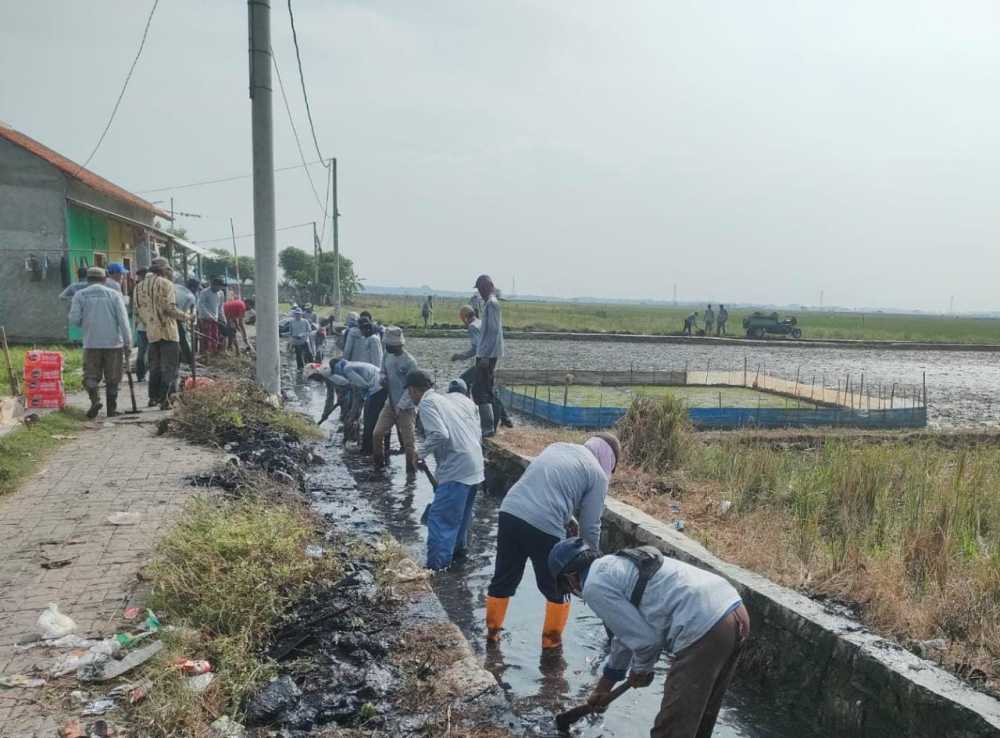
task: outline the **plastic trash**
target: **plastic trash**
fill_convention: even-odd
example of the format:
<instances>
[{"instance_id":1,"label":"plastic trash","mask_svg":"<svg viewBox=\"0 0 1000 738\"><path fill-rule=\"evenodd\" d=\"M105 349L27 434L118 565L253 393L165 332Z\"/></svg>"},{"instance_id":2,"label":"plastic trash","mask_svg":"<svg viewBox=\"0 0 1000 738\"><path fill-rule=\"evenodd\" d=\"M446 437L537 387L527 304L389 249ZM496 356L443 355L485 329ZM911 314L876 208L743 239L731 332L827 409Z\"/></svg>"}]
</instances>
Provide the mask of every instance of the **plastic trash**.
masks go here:
<instances>
[{"instance_id":1,"label":"plastic trash","mask_svg":"<svg viewBox=\"0 0 1000 738\"><path fill-rule=\"evenodd\" d=\"M86 705L81 715L85 717L102 715L111 710L116 709L116 704L114 700L109 698L103 698L94 701Z\"/></svg>"},{"instance_id":2,"label":"plastic trash","mask_svg":"<svg viewBox=\"0 0 1000 738\"><path fill-rule=\"evenodd\" d=\"M107 522L112 525L118 526L137 525L141 520L141 513L135 512L116 512L108 516Z\"/></svg>"},{"instance_id":3,"label":"plastic trash","mask_svg":"<svg viewBox=\"0 0 1000 738\"><path fill-rule=\"evenodd\" d=\"M244 738L246 734L246 730L243 725L233 720L228 716L222 716L209 725L218 738Z\"/></svg>"},{"instance_id":4,"label":"plastic trash","mask_svg":"<svg viewBox=\"0 0 1000 738\"><path fill-rule=\"evenodd\" d=\"M249 722L256 724L268 723L285 711L289 709L297 703L302 693L290 676L284 675L270 682L255 696L249 702L247 708L247 718Z\"/></svg>"},{"instance_id":5,"label":"plastic trash","mask_svg":"<svg viewBox=\"0 0 1000 738\"><path fill-rule=\"evenodd\" d=\"M13 674L0 676L0 686L8 688L35 688L43 686L47 683L45 679L37 678L33 678L23 674Z\"/></svg>"},{"instance_id":6,"label":"plastic trash","mask_svg":"<svg viewBox=\"0 0 1000 738\"><path fill-rule=\"evenodd\" d=\"M193 692L198 693L204 692L211 684L214 680L215 674L207 672L188 678L186 684L187 688Z\"/></svg>"},{"instance_id":7,"label":"plastic trash","mask_svg":"<svg viewBox=\"0 0 1000 738\"><path fill-rule=\"evenodd\" d=\"M57 603L50 603L47 609L40 614L36 623L38 631L44 639L57 639L71 634L77 629L77 625L73 619L60 612Z\"/></svg>"},{"instance_id":8,"label":"plastic trash","mask_svg":"<svg viewBox=\"0 0 1000 738\"><path fill-rule=\"evenodd\" d=\"M308 558L319 559L325 555L325 549L321 546L314 544L310 544L305 547L304 553Z\"/></svg>"},{"instance_id":9,"label":"plastic trash","mask_svg":"<svg viewBox=\"0 0 1000 738\"><path fill-rule=\"evenodd\" d=\"M74 649L56 660L49 672L54 678L74 672L78 672L88 667L97 667L104 663L121 650L121 646L116 639L112 638L103 641L99 641L86 650Z\"/></svg>"},{"instance_id":10,"label":"plastic trash","mask_svg":"<svg viewBox=\"0 0 1000 738\"><path fill-rule=\"evenodd\" d=\"M152 610L147 610L147 617L145 621L145 627L148 632L155 632L159 630L161 626L161 623L155 614Z\"/></svg>"},{"instance_id":11,"label":"plastic trash","mask_svg":"<svg viewBox=\"0 0 1000 738\"><path fill-rule=\"evenodd\" d=\"M720 515L726 515L732 508L733 502L729 500L722 500L719 507Z\"/></svg>"},{"instance_id":12,"label":"plastic trash","mask_svg":"<svg viewBox=\"0 0 1000 738\"><path fill-rule=\"evenodd\" d=\"M60 738L87 738L87 734L79 720L73 719L63 724L58 731Z\"/></svg>"},{"instance_id":13,"label":"plastic trash","mask_svg":"<svg viewBox=\"0 0 1000 738\"><path fill-rule=\"evenodd\" d=\"M678 531L683 531L685 528L685 522L682 520L678 520L673 523L673 528Z\"/></svg>"},{"instance_id":14,"label":"plastic trash","mask_svg":"<svg viewBox=\"0 0 1000 738\"><path fill-rule=\"evenodd\" d=\"M206 660L201 660L195 661L187 659L181 659L176 662L177 667L184 673L190 675L199 675L212 671L212 667L210 662Z\"/></svg>"},{"instance_id":15,"label":"plastic trash","mask_svg":"<svg viewBox=\"0 0 1000 738\"><path fill-rule=\"evenodd\" d=\"M431 573L430 570L421 567L411 559L404 557L386 570L393 578L395 582L400 583L422 581L428 579Z\"/></svg>"},{"instance_id":16,"label":"plastic trash","mask_svg":"<svg viewBox=\"0 0 1000 738\"><path fill-rule=\"evenodd\" d=\"M162 650L164 644L160 641L155 641L130 653L123 659L116 661L108 661L78 670L78 676L83 681L106 681L122 675L146 662ZM118 643L111 638L112 642Z\"/></svg>"},{"instance_id":17,"label":"plastic trash","mask_svg":"<svg viewBox=\"0 0 1000 738\"><path fill-rule=\"evenodd\" d=\"M138 607L130 607L125 609L123 615L125 619L129 620L133 620L139 616L142 612L142 608Z\"/></svg>"}]
</instances>

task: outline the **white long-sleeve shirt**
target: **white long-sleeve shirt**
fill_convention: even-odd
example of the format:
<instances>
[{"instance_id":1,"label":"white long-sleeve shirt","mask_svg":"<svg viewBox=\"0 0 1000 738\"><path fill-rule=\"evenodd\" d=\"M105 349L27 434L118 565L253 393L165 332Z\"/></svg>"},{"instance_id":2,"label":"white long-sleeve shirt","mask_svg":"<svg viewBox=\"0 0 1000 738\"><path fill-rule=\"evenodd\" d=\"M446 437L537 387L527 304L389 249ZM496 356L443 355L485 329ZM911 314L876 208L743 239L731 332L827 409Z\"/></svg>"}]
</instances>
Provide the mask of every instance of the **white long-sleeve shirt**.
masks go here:
<instances>
[{"instance_id":1,"label":"white long-sleeve shirt","mask_svg":"<svg viewBox=\"0 0 1000 738\"><path fill-rule=\"evenodd\" d=\"M381 340L379 334L373 334L366 337L361 335L353 342L352 349L352 358L346 360L366 363L381 367L383 358L383 350Z\"/></svg>"},{"instance_id":2,"label":"white long-sleeve shirt","mask_svg":"<svg viewBox=\"0 0 1000 738\"><path fill-rule=\"evenodd\" d=\"M475 486L484 480L484 464L481 443L481 428L476 405L465 396L455 393L444 395L428 390L417 407L425 435L424 444L425 451L435 456L437 483L456 482Z\"/></svg>"},{"instance_id":3,"label":"white long-sleeve shirt","mask_svg":"<svg viewBox=\"0 0 1000 738\"><path fill-rule=\"evenodd\" d=\"M636 672L651 673L664 648L670 655L678 653L699 640L726 615L738 607L742 601L737 591L723 577L671 558L665 558L662 567L649 579L638 609L629 601L639 575L637 565L622 557L609 554L594 561L584 583L582 595L589 607L599 616L614 635L604 674L618 682L630 666Z\"/></svg>"},{"instance_id":4,"label":"white long-sleeve shirt","mask_svg":"<svg viewBox=\"0 0 1000 738\"><path fill-rule=\"evenodd\" d=\"M352 387L362 390L367 397L378 392L382 384L382 376L379 367L369 364L361 362L348 362L344 370L344 376L348 381Z\"/></svg>"},{"instance_id":5,"label":"white long-sleeve shirt","mask_svg":"<svg viewBox=\"0 0 1000 738\"><path fill-rule=\"evenodd\" d=\"M494 293L485 303L481 322L481 333L476 354L476 358L502 358L504 353L504 343L501 308L497 298Z\"/></svg>"},{"instance_id":6,"label":"white long-sleeve shirt","mask_svg":"<svg viewBox=\"0 0 1000 738\"><path fill-rule=\"evenodd\" d=\"M595 550L599 550L602 517L609 480L594 454L582 445L561 442L552 444L533 460L519 480L510 488L499 509L520 519L538 529L561 540L566 537L566 526L575 516L579 523L581 538Z\"/></svg>"}]
</instances>

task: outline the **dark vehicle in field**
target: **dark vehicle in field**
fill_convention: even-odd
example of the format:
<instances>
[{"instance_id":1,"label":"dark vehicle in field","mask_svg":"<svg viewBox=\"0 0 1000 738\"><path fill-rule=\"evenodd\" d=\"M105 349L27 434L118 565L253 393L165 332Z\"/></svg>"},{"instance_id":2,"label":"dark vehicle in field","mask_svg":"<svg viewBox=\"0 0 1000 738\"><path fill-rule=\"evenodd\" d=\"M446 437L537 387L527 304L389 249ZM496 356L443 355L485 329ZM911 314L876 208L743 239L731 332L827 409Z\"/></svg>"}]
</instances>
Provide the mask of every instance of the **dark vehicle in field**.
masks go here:
<instances>
[{"instance_id":1,"label":"dark vehicle in field","mask_svg":"<svg viewBox=\"0 0 1000 738\"><path fill-rule=\"evenodd\" d=\"M774 335L789 336L794 339L802 338L802 331L797 325L797 320L794 316L779 320L778 312L766 313L757 311L744 318L742 324L748 338L763 338L767 335Z\"/></svg>"}]
</instances>

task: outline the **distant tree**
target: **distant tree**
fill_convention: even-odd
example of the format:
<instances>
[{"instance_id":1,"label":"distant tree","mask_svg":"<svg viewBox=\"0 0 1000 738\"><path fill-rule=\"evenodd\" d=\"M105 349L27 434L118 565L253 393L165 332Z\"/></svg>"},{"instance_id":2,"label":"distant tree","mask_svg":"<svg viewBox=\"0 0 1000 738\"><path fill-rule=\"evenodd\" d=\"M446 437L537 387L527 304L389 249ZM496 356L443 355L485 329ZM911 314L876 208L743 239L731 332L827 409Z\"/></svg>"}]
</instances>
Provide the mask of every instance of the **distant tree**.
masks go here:
<instances>
[{"instance_id":1,"label":"distant tree","mask_svg":"<svg viewBox=\"0 0 1000 738\"><path fill-rule=\"evenodd\" d=\"M319 279L316 283L316 262L314 256L301 249L288 247L279 252L279 264L284 273L286 284L303 293L300 299L304 299L307 295L313 302L322 302L332 297L335 274L335 262L332 252L324 252L319 257ZM348 258L340 254L340 283L342 299L347 302L353 299L362 288L361 281L354 272L353 262Z\"/></svg>"},{"instance_id":2,"label":"distant tree","mask_svg":"<svg viewBox=\"0 0 1000 738\"><path fill-rule=\"evenodd\" d=\"M227 275L234 280L236 273L235 266L237 262L231 253L221 248L210 249L214 257L202 257L203 278L210 279L217 276L222 277ZM240 256L238 260L240 281L245 284L254 280L255 262L253 257L245 256Z\"/></svg>"}]
</instances>

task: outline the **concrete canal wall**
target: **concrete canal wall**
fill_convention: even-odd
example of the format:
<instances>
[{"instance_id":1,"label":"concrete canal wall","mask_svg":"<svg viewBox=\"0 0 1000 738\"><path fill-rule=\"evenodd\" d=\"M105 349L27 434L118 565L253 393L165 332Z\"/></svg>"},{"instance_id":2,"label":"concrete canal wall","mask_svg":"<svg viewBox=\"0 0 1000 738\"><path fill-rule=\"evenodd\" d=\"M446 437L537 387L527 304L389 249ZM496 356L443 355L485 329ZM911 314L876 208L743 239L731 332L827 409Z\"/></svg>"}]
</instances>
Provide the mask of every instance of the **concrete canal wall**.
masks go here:
<instances>
[{"instance_id":1,"label":"concrete canal wall","mask_svg":"<svg viewBox=\"0 0 1000 738\"><path fill-rule=\"evenodd\" d=\"M634 545L653 545L668 555L722 575L740 591L752 619L752 642L739 677L754 683L779 704L788 705L804 716L809 716L831 736L858 736L864 738L981 738L1000 735L1000 701L973 689L937 666L864 629L856 621L834 613L797 592L777 585L761 576L717 558L698 543L631 506L609 498L605 513L602 545L606 551ZM489 442L487 482L491 492L503 494L521 475L531 460Z\"/></svg>"}]
</instances>

